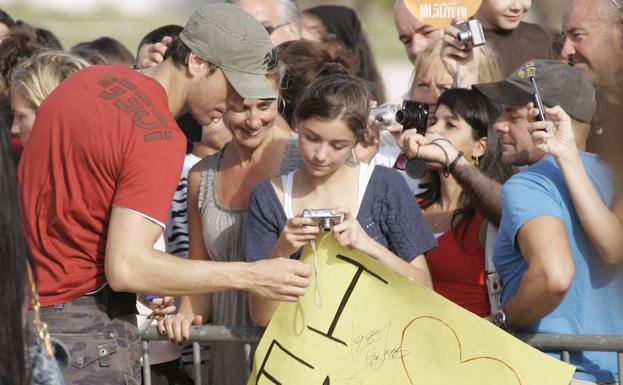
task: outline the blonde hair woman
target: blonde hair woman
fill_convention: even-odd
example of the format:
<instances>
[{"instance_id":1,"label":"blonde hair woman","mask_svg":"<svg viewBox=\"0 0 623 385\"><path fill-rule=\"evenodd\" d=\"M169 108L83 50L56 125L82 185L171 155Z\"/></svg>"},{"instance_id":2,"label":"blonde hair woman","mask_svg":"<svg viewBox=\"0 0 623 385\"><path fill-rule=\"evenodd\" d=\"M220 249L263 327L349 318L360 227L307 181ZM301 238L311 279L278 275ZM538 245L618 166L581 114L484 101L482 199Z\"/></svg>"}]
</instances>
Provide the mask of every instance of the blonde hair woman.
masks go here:
<instances>
[{"instance_id":1,"label":"blonde hair woman","mask_svg":"<svg viewBox=\"0 0 623 385\"><path fill-rule=\"evenodd\" d=\"M44 100L64 79L88 65L86 61L70 53L57 50L43 50L20 62L14 69L11 76L10 87L11 108L14 115L11 131L14 134L19 134L23 143L27 142L35 120L37 110Z\"/></svg>"}]
</instances>

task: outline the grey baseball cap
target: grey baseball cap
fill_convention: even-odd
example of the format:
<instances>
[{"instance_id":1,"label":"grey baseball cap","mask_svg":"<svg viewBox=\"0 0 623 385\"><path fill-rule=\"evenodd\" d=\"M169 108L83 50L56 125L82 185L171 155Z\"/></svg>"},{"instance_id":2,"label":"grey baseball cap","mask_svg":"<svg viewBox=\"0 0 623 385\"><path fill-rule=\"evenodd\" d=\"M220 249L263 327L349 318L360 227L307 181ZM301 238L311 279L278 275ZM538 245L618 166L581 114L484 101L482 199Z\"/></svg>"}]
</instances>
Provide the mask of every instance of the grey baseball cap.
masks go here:
<instances>
[{"instance_id":1,"label":"grey baseball cap","mask_svg":"<svg viewBox=\"0 0 623 385\"><path fill-rule=\"evenodd\" d=\"M533 76L538 86L543 104L552 107L557 105L563 108L570 116L582 122L590 123L596 110L595 91L590 81L584 76L582 72L562 62L550 60L531 60L521 66L505 80L497 82L473 85L473 88L494 102L509 105L525 104L534 101L534 88L529 77Z\"/></svg>"},{"instance_id":2,"label":"grey baseball cap","mask_svg":"<svg viewBox=\"0 0 623 385\"><path fill-rule=\"evenodd\" d=\"M265 29L249 14L230 4L218 3L201 7L192 14L185 27L180 34L181 41L192 51L200 57L219 67L223 72L229 82L241 97L251 99L263 99L276 98L277 94L266 77L270 69L276 65L277 57L272 48L271 40Z\"/></svg>"}]
</instances>

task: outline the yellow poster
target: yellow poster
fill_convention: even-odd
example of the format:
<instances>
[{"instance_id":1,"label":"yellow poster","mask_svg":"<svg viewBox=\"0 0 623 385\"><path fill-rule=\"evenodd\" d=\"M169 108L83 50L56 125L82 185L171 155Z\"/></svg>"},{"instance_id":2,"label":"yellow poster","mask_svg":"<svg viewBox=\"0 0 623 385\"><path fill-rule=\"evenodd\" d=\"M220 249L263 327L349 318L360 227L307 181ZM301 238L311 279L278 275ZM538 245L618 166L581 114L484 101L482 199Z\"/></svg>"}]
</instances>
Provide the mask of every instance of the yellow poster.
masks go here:
<instances>
[{"instance_id":1,"label":"yellow poster","mask_svg":"<svg viewBox=\"0 0 623 385\"><path fill-rule=\"evenodd\" d=\"M481 3L481 0L447 0L443 1L437 0L405 0L405 4L412 15L426 24L436 27L443 28L449 26L453 18L466 20L475 15Z\"/></svg>"},{"instance_id":2,"label":"yellow poster","mask_svg":"<svg viewBox=\"0 0 623 385\"><path fill-rule=\"evenodd\" d=\"M414 282L390 270L375 260L359 252L341 248L330 234L319 241L315 258L309 246L304 250L303 260L311 266L317 265L317 271L305 296L297 303L280 304L255 353L253 372L248 384L319 385L339 384L348 385L541 385L568 385L575 368L532 348L484 320Z\"/></svg>"}]
</instances>

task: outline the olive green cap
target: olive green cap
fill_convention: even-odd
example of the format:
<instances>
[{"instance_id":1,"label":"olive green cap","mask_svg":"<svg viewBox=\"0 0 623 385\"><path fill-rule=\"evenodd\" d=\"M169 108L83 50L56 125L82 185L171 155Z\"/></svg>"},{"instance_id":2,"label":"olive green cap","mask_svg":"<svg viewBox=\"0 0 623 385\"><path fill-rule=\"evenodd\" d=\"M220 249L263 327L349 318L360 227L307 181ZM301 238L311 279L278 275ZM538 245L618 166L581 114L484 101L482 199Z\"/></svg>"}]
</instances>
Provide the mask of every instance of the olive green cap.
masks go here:
<instances>
[{"instance_id":1,"label":"olive green cap","mask_svg":"<svg viewBox=\"0 0 623 385\"><path fill-rule=\"evenodd\" d=\"M220 68L231 85L241 97L249 99L269 99L276 98L277 94L271 85L266 76L270 69L276 65L277 57L273 51L270 38L265 29L249 14L230 4L220 3L202 7L195 11L180 34L181 41L195 54Z\"/></svg>"}]
</instances>

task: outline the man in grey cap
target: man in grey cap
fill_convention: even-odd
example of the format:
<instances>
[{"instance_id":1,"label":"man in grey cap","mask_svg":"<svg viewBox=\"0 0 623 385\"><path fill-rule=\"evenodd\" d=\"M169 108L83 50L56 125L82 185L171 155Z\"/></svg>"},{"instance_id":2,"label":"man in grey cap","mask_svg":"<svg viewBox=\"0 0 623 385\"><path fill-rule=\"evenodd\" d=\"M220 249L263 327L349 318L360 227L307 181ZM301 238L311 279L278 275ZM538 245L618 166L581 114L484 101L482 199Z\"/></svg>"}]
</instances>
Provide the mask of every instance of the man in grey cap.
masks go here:
<instances>
[{"instance_id":1,"label":"man in grey cap","mask_svg":"<svg viewBox=\"0 0 623 385\"><path fill-rule=\"evenodd\" d=\"M532 139L530 129L545 123L530 124L537 116L537 110L533 108L534 90L531 78L538 84L543 103L547 106L559 106L571 116L577 147L583 151L595 108L594 90L590 82L580 71L560 62L535 59L523 65L506 80L493 83L474 85L476 90L503 106L502 114L493 127L501 136L503 163L526 167L507 181L501 188L502 215L493 260L502 283L501 309L491 316L492 322L500 327L521 332L590 335L620 335L623 331L623 325L618 316L623 309L620 293L623 277L610 269L601 258L582 227L560 168L555 159L538 149ZM577 367L573 384L596 383L615 383L617 376L616 353L577 352L571 355L571 363ZM609 207L613 188L607 167L593 154L581 152L581 160L596 190ZM447 150L451 160L458 155L448 146ZM554 111L545 109L545 119ZM560 351L553 356L560 357Z\"/></svg>"},{"instance_id":2,"label":"man in grey cap","mask_svg":"<svg viewBox=\"0 0 623 385\"><path fill-rule=\"evenodd\" d=\"M161 235L181 169L186 139L173 118L188 111L203 125L221 117L227 96L238 94L244 98L276 98L275 92L265 77L276 60L267 31L249 15L230 4L216 4L199 9L191 17L178 39L174 40L163 62L141 74L124 66L93 66L77 73L57 88L41 107L33 133L33 144L24 154L19 167L23 222L28 243L35 259L44 321L48 323L51 333L66 343L72 352L72 363L65 376L70 384L140 384L139 354L135 316L135 293L170 295L197 294L237 289L248 290L274 300L296 301L308 284L309 268L298 260L276 259L255 263L223 263L180 259L153 248Z\"/></svg>"}]
</instances>

